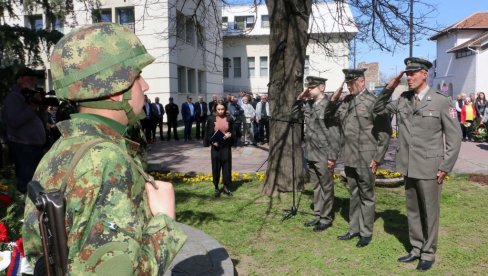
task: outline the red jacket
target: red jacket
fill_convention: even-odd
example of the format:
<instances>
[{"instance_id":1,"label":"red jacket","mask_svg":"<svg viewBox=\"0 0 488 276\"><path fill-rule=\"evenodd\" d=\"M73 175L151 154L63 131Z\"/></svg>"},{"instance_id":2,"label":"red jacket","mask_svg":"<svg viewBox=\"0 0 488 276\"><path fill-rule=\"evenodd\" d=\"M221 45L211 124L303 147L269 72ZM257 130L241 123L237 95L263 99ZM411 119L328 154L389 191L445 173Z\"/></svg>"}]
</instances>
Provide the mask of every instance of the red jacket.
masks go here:
<instances>
[{"instance_id":1,"label":"red jacket","mask_svg":"<svg viewBox=\"0 0 488 276\"><path fill-rule=\"evenodd\" d=\"M461 110L461 122L464 123L466 122L466 109L467 105L464 105ZM473 112L473 121L476 117L476 110L474 105L472 104L471 104Z\"/></svg>"}]
</instances>

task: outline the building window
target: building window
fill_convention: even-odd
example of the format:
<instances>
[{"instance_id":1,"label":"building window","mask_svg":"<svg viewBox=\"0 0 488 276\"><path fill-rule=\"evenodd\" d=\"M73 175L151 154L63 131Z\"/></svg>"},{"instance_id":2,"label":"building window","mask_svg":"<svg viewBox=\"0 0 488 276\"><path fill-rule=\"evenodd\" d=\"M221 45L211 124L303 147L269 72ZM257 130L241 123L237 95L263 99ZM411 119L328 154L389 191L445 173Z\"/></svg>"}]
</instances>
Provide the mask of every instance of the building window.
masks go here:
<instances>
[{"instance_id":1,"label":"building window","mask_svg":"<svg viewBox=\"0 0 488 276\"><path fill-rule=\"evenodd\" d=\"M228 29L228 17L222 17L222 30L225 31Z\"/></svg>"},{"instance_id":2,"label":"building window","mask_svg":"<svg viewBox=\"0 0 488 276\"><path fill-rule=\"evenodd\" d=\"M194 69L188 69L187 72L188 77L187 78L187 87L188 93L192 93L192 94L196 92L196 77L195 73L196 73Z\"/></svg>"},{"instance_id":3,"label":"building window","mask_svg":"<svg viewBox=\"0 0 488 276\"><path fill-rule=\"evenodd\" d=\"M223 76L224 78L228 78L229 76L229 72L230 64L231 62L229 58L223 58Z\"/></svg>"},{"instance_id":4,"label":"building window","mask_svg":"<svg viewBox=\"0 0 488 276\"><path fill-rule=\"evenodd\" d=\"M185 29L186 27L186 42L192 45L195 45L195 24L192 17L188 17L186 20Z\"/></svg>"},{"instance_id":5,"label":"building window","mask_svg":"<svg viewBox=\"0 0 488 276\"><path fill-rule=\"evenodd\" d=\"M260 57L260 76L268 76L268 57Z\"/></svg>"},{"instance_id":6,"label":"building window","mask_svg":"<svg viewBox=\"0 0 488 276\"><path fill-rule=\"evenodd\" d=\"M234 59L233 57L233 62L234 68L233 73L234 71L234 78L240 78L241 76L241 58L239 57L235 57Z\"/></svg>"},{"instance_id":7,"label":"building window","mask_svg":"<svg viewBox=\"0 0 488 276\"><path fill-rule=\"evenodd\" d=\"M463 50L456 52L456 57L457 59L470 56L475 54L475 52L467 49L465 50Z\"/></svg>"},{"instance_id":8,"label":"building window","mask_svg":"<svg viewBox=\"0 0 488 276\"><path fill-rule=\"evenodd\" d=\"M53 20L49 23L49 27L51 30L55 30L59 32L63 33L63 22L58 18L54 18L54 20Z\"/></svg>"},{"instance_id":9,"label":"building window","mask_svg":"<svg viewBox=\"0 0 488 276\"><path fill-rule=\"evenodd\" d=\"M249 79L250 77L254 77L255 75L255 57L248 57L248 75Z\"/></svg>"},{"instance_id":10,"label":"building window","mask_svg":"<svg viewBox=\"0 0 488 276\"><path fill-rule=\"evenodd\" d=\"M98 10L95 10L93 13L93 18L92 16L93 23L104 22L112 22L112 13L111 9L102 9Z\"/></svg>"},{"instance_id":11,"label":"building window","mask_svg":"<svg viewBox=\"0 0 488 276\"><path fill-rule=\"evenodd\" d=\"M117 8L116 11L117 19L117 23L118 23L134 31L135 31L135 21L134 10L133 6L128 8Z\"/></svg>"},{"instance_id":12,"label":"building window","mask_svg":"<svg viewBox=\"0 0 488 276\"><path fill-rule=\"evenodd\" d=\"M200 48L205 48L204 31L204 27L199 24L197 24L197 46Z\"/></svg>"},{"instance_id":13,"label":"building window","mask_svg":"<svg viewBox=\"0 0 488 276\"><path fill-rule=\"evenodd\" d=\"M178 69L178 75L177 73L178 81L178 92L181 93L186 93L186 71L185 67L179 66Z\"/></svg>"},{"instance_id":14,"label":"building window","mask_svg":"<svg viewBox=\"0 0 488 276\"><path fill-rule=\"evenodd\" d=\"M270 27L269 16L267 15L262 15L261 18L261 27L265 28L269 28Z\"/></svg>"},{"instance_id":15,"label":"building window","mask_svg":"<svg viewBox=\"0 0 488 276\"><path fill-rule=\"evenodd\" d=\"M254 26L254 17L252 16L236 16L235 19L235 24L234 29L240 30L244 30L248 28L253 28Z\"/></svg>"},{"instance_id":16,"label":"building window","mask_svg":"<svg viewBox=\"0 0 488 276\"><path fill-rule=\"evenodd\" d=\"M25 21L26 27L32 30L42 30L43 28L43 20L42 15L28 15L30 16L26 16L26 20Z\"/></svg>"},{"instance_id":17,"label":"building window","mask_svg":"<svg viewBox=\"0 0 488 276\"><path fill-rule=\"evenodd\" d=\"M182 39L186 38L185 37L185 17L182 13L178 12L177 11L176 22L176 32L177 38Z\"/></svg>"},{"instance_id":18,"label":"building window","mask_svg":"<svg viewBox=\"0 0 488 276\"><path fill-rule=\"evenodd\" d=\"M308 54L305 58L304 65L304 74L305 76L309 75L310 62L309 61L309 57Z\"/></svg>"},{"instance_id":19,"label":"building window","mask_svg":"<svg viewBox=\"0 0 488 276\"><path fill-rule=\"evenodd\" d=\"M198 90L199 94L202 94L206 92L206 85L205 87L206 81L206 76L205 71L198 71Z\"/></svg>"}]
</instances>

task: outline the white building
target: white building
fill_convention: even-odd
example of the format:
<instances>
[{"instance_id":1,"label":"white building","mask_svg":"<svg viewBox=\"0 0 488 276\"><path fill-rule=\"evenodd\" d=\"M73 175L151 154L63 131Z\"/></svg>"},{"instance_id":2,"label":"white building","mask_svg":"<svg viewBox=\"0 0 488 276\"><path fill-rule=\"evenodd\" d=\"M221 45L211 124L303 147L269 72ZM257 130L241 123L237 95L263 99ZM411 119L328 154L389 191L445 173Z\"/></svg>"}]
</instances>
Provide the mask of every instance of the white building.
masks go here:
<instances>
[{"instance_id":1,"label":"white building","mask_svg":"<svg viewBox=\"0 0 488 276\"><path fill-rule=\"evenodd\" d=\"M224 6L222 13L223 45L223 67L224 93L236 93L242 90L257 93L268 93L267 85L269 81L269 42L270 28L268 11L266 5L252 6ZM327 40L328 50L318 44L314 39L310 39L306 52L305 70L304 75L312 75L328 78L327 91L334 91L344 80L342 69L349 68L349 42L357 32L351 11L347 5L334 2L326 2L312 5L312 13L310 17L309 30L311 37L320 37Z\"/></svg>"},{"instance_id":2,"label":"white building","mask_svg":"<svg viewBox=\"0 0 488 276\"><path fill-rule=\"evenodd\" d=\"M57 20L48 23L46 17L42 12L35 12L14 18L7 18L6 22L11 25L16 24L34 29L43 29L50 28L66 33L76 27L97 22L116 22L133 29L147 49L157 60L145 68L143 74L150 87L147 93L152 100L158 95L164 105L170 96L174 97L176 103L183 103L188 95L207 97L207 93L223 90L222 85L222 48L221 39L215 34L220 27L220 22L215 18L220 18L220 7L216 8L217 15L210 5L201 4L195 14L195 0L186 1L170 0L170 3L162 1L148 2L144 0L100 0L100 9L93 13L80 2L75 2L75 16L67 18L65 24ZM46 90L52 89L49 67L49 53L45 53L44 62L47 71ZM24 14L20 6L17 10L20 15ZM213 2L221 4L218 0Z\"/></svg>"},{"instance_id":3,"label":"white building","mask_svg":"<svg viewBox=\"0 0 488 276\"><path fill-rule=\"evenodd\" d=\"M488 68L488 12L478 12L450 26L429 38L437 42L437 57L433 74L433 87L441 91L445 89L447 94L453 97L462 92L467 93L473 93L488 90L488 79L486 75Z\"/></svg>"}]
</instances>

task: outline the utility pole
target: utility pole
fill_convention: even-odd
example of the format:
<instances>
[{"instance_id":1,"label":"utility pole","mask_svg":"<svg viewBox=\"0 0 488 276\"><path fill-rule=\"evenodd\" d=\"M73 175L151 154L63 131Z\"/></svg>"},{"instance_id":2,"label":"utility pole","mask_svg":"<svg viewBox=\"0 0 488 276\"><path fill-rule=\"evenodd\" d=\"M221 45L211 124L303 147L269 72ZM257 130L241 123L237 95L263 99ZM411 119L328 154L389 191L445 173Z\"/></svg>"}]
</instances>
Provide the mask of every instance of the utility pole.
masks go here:
<instances>
[{"instance_id":1,"label":"utility pole","mask_svg":"<svg viewBox=\"0 0 488 276\"><path fill-rule=\"evenodd\" d=\"M413 0L410 0L410 18L409 27L410 31L409 48L409 57L412 57L413 55Z\"/></svg>"}]
</instances>

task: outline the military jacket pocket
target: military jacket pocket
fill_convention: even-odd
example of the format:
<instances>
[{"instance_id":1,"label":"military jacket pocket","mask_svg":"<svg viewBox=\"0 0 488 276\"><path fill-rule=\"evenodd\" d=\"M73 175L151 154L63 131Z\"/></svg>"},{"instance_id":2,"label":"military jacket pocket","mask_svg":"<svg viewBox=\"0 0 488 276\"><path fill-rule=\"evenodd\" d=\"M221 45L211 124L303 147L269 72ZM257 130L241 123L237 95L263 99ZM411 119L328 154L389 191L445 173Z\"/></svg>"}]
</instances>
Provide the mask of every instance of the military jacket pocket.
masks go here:
<instances>
[{"instance_id":1,"label":"military jacket pocket","mask_svg":"<svg viewBox=\"0 0 488 276\"><path fill-rule=\"evenodd\" d=\"M419 124L421 128L430 129L435 128L436 126L440 127L440 111L436 110L425 110L421 112L421 119L419 123Z\"/></svg>"}]
</instances>

